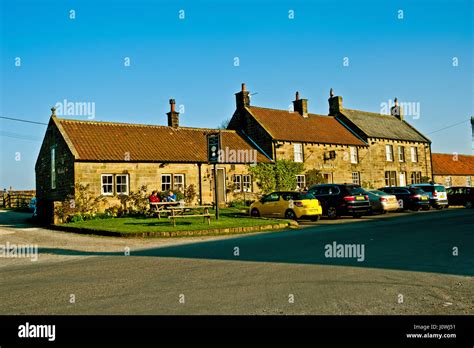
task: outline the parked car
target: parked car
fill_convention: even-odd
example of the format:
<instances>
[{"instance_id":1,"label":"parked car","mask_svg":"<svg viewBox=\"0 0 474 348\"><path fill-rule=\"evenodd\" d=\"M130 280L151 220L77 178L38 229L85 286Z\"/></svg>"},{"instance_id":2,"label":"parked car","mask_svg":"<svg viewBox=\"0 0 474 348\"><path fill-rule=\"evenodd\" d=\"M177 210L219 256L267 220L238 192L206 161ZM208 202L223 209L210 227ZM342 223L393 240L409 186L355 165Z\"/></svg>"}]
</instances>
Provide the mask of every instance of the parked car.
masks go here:
<instances>
[{"instance_id":1,"label":"parked car","mask_svg":"<svg viewBox=\"0 0 474 348\"><path fill-rule=\"evenodd\" d=\"M451 187L446 189L447 193L447 197L449 202L449 206L464 206L467 208L474 208L474 187L465 187L459 186L457 187Z\"/></svg>"},{"instance_id":2,"label":"parked car","mask_svg":"<svg viewBox=\"0 0 474 348\"><path fill-rule=\"evenodd\" d=\"M421 209L425 210L429 210L430 206L429 196L422 190L418 188L412 187L383 187L378 190L391 194L395 195L397 199L401 209L406 210L406 209L410 210L417 211Z\"/></svg>"},{"instance_id":3,"label":"parked car","mask_svg":"<svg viewBox=\"0 0 474 348\"><path fill-rule=\"evenodd\" d=\"M37 201L36 197L32 197L30 201L28 206L32 213L33 213L33 217L36 217L37 213L36 203Z\"/></svg>"},{"instance_id":4,"label":"parked car","mask_svg":"<svg viewBox=\"0 0 474 348\"><path fill-rule=\"evenodd\" d=\"M400 207L396 196L382 191L376 190L367 190L367 194L368 194L371 207L371 212L377 212L383 214L390 211L397 211Z\"/></svg>"},{"instance_id":5,"label":"parked car","mask_svg":"<svg viewBox=\"0 0 474 348\"><path fill-rule=\"evenodd\" d=\"M361 216L370 212L370 204L368 195L366 191L358 185L350 184L320 184L311 186L308 192L314 195L320 202L322 206L323 214L327 216L331 219L335 219L340 216L348 215L359 219Z\"/></svg>"},{"instance_id":6,"label":"parked car","mask_svg":"<svg viewBox=\"0 0 474 348\"><path fill-rule=\"evenodd\" d=\"M427 184L422 184L410 185L410 187L416 187L421 189L428 194L431 206L437 209L441 209L448 206L448 199L445 187L441 185L435 184L431 184L425 183Z\"/></svg>"},{"instance_id":7,"label":"parked car","mask_svg":"<svg viewBox=\"0 0 474 348\"><path fill-rule=\"evenodd\" d=\"M252 203L249 210L251 216L256 217L262 216L280 218L294 219L294 220L306 218L317 222L322 214L322 208L319 202L312 194L299 192L284 191L282 192L273 192Z\"/></svg>"}]
</instances>

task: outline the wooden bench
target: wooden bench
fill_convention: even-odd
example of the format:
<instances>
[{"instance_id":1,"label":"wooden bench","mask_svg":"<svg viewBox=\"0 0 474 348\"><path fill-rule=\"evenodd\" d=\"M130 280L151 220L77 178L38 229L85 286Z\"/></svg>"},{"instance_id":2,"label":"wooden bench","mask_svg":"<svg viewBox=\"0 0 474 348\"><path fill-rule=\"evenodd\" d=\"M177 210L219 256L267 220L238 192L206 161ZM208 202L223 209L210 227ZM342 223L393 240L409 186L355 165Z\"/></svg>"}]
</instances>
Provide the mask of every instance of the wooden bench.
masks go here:
<instances>
[{"instance_id":1,"label":"wooden bench","mask_svg":"<svg viewBox=\"0 0 474 348\"><path fill-rule=\"evenodd\" d=\"M209 206L187 206L182 207L173 207L168 209L171 213L168 217L171 221L172 222L174 227L176 227L176 219L178 218L199 217L203 217L203 223L207 218L208 225L210 225L210 219L211 215L209 213ZM197 213L189 214L185 214L186 211L195 211L199 209L203 209L204 210L202 214L195 214Z\"/></svg>"}]
</instances>

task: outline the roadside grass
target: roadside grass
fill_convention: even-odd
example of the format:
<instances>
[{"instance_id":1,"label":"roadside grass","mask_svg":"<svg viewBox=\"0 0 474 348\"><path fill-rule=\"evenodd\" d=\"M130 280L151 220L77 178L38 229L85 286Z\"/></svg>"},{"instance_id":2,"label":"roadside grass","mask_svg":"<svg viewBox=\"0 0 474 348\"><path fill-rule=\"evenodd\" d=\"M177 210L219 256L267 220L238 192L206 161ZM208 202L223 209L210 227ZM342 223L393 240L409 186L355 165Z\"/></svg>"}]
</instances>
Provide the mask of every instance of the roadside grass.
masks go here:
<instances>
[{"instance_id":1,"label":"roadside grass","mask_svg":"<svg viewBox=\"0 0 474 348\"><path fill-rule=\"evenodd\" d=\"M182 218L176 219L176 227L174 227L169 219L165 216L160 219L153 217L128 217L90 220L68 223L59 226L76 229L84 229L94 231L117 232L123 234L136 234L160 232L194 231L209 230L216 230L232 228L241 228L284 224L289 222L289 220L279 219L252 218L242 212L244 210L237 208L224 208L219 210L219 220L215 220L215 211L210 209L211 221L210 226L203 217L198 217ZM210 233L214 235L220 233Z\"/></svg>"}]
</instances>

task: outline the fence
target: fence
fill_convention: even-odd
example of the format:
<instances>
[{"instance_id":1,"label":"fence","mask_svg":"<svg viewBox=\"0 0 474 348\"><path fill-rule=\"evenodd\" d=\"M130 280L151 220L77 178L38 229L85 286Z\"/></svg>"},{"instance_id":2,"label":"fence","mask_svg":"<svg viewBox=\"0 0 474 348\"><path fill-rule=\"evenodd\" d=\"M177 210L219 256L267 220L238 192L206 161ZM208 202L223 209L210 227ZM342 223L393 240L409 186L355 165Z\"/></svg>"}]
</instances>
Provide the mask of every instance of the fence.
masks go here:
<instances>
[{"instance_id":1,"label":"fence","mask_svg":"<svg viewBox=\"0 0 474 348\"><path fill-rule=\"evenodd\" d=\"M0 192L0 207L5 208L23 208L28 207L30 201L36 194L35 190L31 190L27 191L6 191Z\"/></svg>"}]
</instances>

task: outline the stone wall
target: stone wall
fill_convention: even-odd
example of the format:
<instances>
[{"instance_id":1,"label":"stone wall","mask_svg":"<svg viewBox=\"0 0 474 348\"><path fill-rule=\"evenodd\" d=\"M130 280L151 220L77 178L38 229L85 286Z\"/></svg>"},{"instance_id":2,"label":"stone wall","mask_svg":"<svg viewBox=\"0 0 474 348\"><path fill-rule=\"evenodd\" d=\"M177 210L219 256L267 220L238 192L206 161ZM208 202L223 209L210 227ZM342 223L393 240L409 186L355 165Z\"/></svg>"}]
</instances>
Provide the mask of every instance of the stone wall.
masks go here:
<instances>
[{"instance_id":1,"label":"stone wall","mask_svg":"<svg viewBox=\"0 0 474 348\"><path fill-rule=\"evenodd\" d=\"M53 201L62 201L68 195L74 193L74 158L58 129L53 119L51 119L48 126L38 157L35 167L36 183L37 211L39 218L43 221L48 222L52 221L53 213ZM56 188L52 190L51 181L51 149L54 145L56 149L55 154L56 159L55 163L56 167Z\"/></svg>"},{"instance_id":2,"label":"stone wall","mask_svg":"<svg viewBox=\"0 0 474 348\"><path fill-rule=\"evenodd\" d=\"M472 186L474 183L474 175L470 176L466 175L434 175L434 182L438 184L441 184L447 186Z\"/></svg>"},{"instance_id":3,"label":"stone wall","mask_svg":"<svg viewBox=\"0 0 474 348\"><path fill-rule=\"evenodd\" d=\"M378 139L368 139L370 146L356 146L358 155L358 163L351 163L350 146L342 145L320 144L303 144L303 153L305 170L316 169L328 178L327 182L332 183L353 183L353 172L359 172L360 182L362 186L369 188L377 188L385 186L385 171L397 171L397 185L400 185L400 172L406 172L406 185L411 184L411 172L421 172L421 176L431 178L431 159L429 146L419 143L397 141ZM294 160L294 143L288 142L276 142L276 160L281 159ZM394 159L392 162L386 160L385 144L393 145ZM398 146L405 146L405 162L400 162L398 158ZM418 162L411 162L411 146L418 148ZM333 150L336 154L335 158L329 160L329 155Z\"/></svg>"},{"instance_id":4,"label":"stone wall","mask_svg":"<svg viewBox=\"0 0 474 348\"><path fill-rule=\"evenodd\" d=\"M175 163L171 164L149 163L133 163L129 162L113 163L79 162L75 163L76 182L85 185L89 185L91 193L97 196L101 194L101 174L129 174L129 191L138 191L141 186L147 186L147 191L151 193L152 190L162 191L161 180L162 174L184 174L185 186L193 184L197 195L194 203L199 203L199 169L197 164L181 164ZM217 169L223 169L226 177L225 197L227 202L237 199L251 199L256 198L258 191L258 187L254 181L253 185L253 192L246 193L234 192L233 185L233 175L248 174L247 165L239 164L218 164ZM202 164L201 168L202 190L202 204L211 204L214 200L213 165ZM108 200L110 204L118 203L118 199L111 198Z\"/></svg>"}]
</instances>

